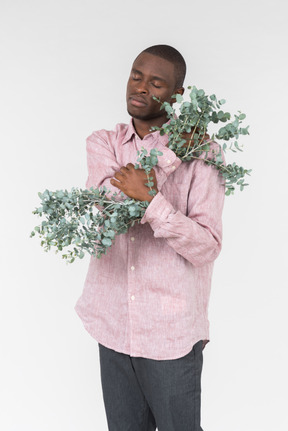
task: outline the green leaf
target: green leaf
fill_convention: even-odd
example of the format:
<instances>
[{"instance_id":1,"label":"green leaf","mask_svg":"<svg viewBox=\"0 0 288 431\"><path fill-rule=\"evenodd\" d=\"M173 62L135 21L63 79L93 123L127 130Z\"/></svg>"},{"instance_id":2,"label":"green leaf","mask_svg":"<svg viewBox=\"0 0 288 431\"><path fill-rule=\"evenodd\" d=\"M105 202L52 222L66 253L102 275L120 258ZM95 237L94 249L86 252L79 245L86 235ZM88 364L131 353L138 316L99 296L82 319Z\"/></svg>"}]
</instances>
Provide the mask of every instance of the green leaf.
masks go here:
<instances>
[{"instance_id":1,"label":"green leaf","mask_svg":"<svg viewBox=\"0 0 288 431\"><path fill-rule=\"evenodd\" d=\"M183 100L183 96L180 94L176 94L176 101L177 103L181 103Z\"/></svg>"},{"instance_id":2,"label":"green leaf","mask_svg":"<svg viewBox=\"0 0 288 431\"><path fill-rule=\"evenodd\" d=\"M112 245L112 242L110 238L105 238L101 241L104 246L109 247Z\"/></svg>"}]
</instances>

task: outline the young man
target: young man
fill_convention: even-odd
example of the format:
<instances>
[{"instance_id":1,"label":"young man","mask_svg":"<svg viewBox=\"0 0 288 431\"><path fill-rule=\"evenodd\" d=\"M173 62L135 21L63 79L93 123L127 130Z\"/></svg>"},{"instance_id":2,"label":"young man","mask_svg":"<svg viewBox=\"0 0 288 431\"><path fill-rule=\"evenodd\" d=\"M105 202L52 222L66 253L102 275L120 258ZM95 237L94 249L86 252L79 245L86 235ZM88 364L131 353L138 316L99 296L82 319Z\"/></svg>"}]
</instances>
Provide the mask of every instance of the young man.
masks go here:
<instances>
[{"instance_id":1,"label":"young man","mask_svg":"<svg viewBox=\"0 0 288 431\"><path fill-rule=\"evenodd\" d=\"M182 163L167 146L168 138L150 130L152 126L160 126L167 121L166 113L152 97L173 103L172 94L183 94L183 84L186 68L184 59L178 51L168 45L157 45L144 50L134 61L127 86L127 109L131 117L130 124L117 124L115 131L102 130L95 132L87 139L88 167L89 175L86 188L106 186L112 192L123 193L132 198L150 202L141 223L129 229L128 233L116 237L115 243L102 259L91 258L90 264L83 292L75 307L87 330L99 342L102 387L109 431L152 431L157 427L159 431L200 431L200 413L202 349L209 338L208 308L213 262L220 252L222 227L221 216L224 198L223 183L216 170L200 161ZM155 147L163 153L153 173L157 193L154 198L148 194L147 179L144 170L134 170L137 153L143 147L149 150Z\"/></svg>"}]
</instances>

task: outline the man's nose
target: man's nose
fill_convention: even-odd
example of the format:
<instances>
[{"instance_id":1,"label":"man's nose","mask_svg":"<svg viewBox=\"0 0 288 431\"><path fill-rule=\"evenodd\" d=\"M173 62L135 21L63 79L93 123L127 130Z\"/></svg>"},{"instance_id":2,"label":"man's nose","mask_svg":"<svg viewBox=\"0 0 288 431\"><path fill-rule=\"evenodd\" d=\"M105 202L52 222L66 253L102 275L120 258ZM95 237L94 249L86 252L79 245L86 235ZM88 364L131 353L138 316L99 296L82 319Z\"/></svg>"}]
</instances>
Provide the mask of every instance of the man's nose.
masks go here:
<instances>
[{"instance_id":1,"label":"man's nose","mask_svg":"<svg viewBox=\"0 0 288 431\"><path fill-rule=\"evenodd\" d=\"M148 88L147 84L144 80L140 80L142 81L138 82L136 87L137 93L142 94L148 94Z\"/></svg>"}]
</instances>

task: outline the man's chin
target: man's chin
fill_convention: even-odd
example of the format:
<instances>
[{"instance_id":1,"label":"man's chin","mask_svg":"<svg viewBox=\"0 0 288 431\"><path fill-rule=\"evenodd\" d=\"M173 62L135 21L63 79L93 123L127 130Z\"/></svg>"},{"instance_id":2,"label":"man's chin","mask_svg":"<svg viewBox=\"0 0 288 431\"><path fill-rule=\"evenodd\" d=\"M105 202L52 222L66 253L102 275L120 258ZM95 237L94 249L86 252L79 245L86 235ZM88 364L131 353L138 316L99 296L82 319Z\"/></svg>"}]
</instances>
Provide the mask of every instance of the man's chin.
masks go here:
<instances>
[{"instance_id":1,"label":"man's chin","mask_svg":"<svg viewBox=\"0 0 288 431\"><path fill-rule=\"evenodd\" d=\"M134 112L128 109L127 110L128 114L133 118L141 120L145 120L146 115L145 117L145 115L141 115Z\"/></svg>"},{"instance_id":2,"label":"man's chin","mask_svg":"<svg viewBox=\"0 0 288 431\"><path fill-rule=\"evenodd\" d=\"M132 117L132 118L144 121L147 121L153 119L154 117L148 114L148 115L138 113L133 111L128 108L127 109L128 114Z\"/></svg>"}]
</instances>

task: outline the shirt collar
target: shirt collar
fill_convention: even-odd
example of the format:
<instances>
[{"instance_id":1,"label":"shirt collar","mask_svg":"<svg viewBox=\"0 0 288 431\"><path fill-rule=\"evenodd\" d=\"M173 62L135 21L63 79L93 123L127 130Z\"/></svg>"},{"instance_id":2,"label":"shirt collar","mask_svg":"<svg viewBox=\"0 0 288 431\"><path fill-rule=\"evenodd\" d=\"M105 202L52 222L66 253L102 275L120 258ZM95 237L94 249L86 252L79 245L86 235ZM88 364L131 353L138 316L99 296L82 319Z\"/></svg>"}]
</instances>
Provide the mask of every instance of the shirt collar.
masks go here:
<instances>
[{"instance_id":1,"label":"shirt collar","mask_svg":"<svg viewBox=\"0 0 288 431\"><path fill-rule=\"evenodd\" d=\"M123 145L130 141L134 135L136 136L137 134L133 124L133 118L131 118L129 123L125 134L123 139L122 144ZM166 145L168 141L168 137L166 134L162 136L161 136L159 131L154 131L145 136L143 139L147 138L150 139L153 137L155 139L156 139L165 146L167 146ZM169 119L168 124L170 121Z\"/></svg>"},{"instance_id":2,"label":"shirt collar","mask_svg":"<svg viewBox=\"0 0 288 431\"><path fill-rule=\"evenodd\" d=\"M133 119L131 118L129 123L125 134L122 143L123 145L127 143L128 141L132 139L133 135L136 135L136 132L133 123Z\"/></svg>"}]
</instances>

